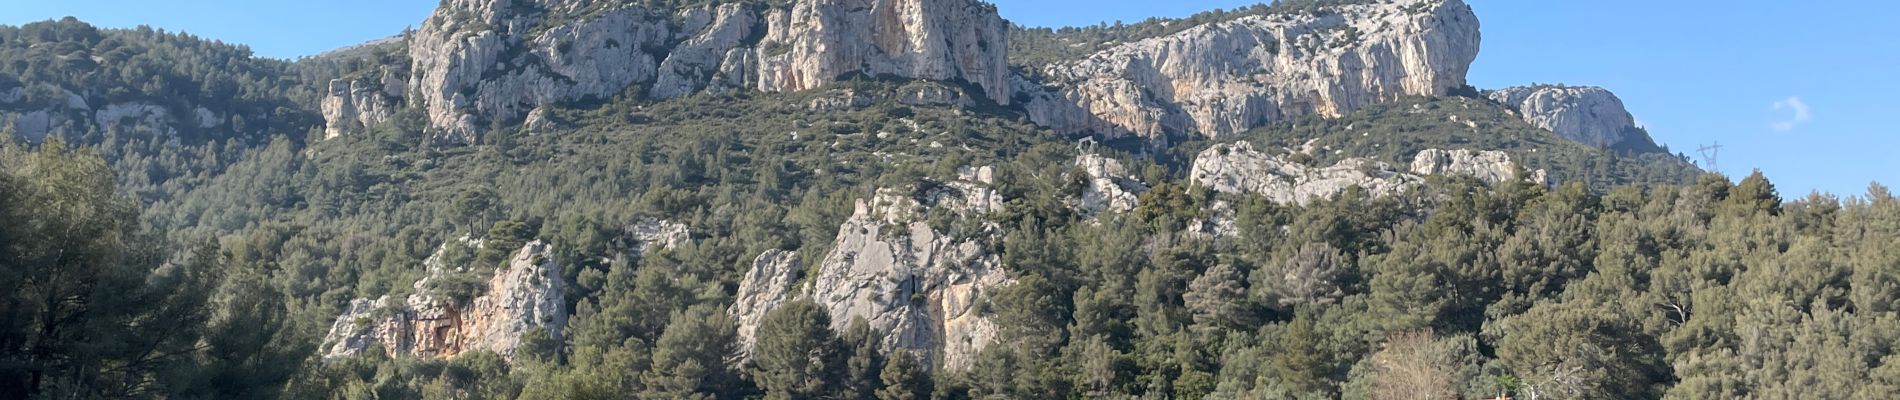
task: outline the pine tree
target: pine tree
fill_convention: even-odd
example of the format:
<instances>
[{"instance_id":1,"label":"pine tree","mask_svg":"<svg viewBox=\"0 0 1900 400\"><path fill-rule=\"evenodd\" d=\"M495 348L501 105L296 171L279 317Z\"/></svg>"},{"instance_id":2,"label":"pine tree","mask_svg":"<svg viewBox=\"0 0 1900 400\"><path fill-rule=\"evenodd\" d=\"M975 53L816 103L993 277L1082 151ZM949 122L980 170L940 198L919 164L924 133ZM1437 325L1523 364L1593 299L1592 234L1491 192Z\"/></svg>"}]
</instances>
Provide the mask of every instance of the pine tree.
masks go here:
<instances>
[{"instance_id":1,"label":"pine tree","mask_svg":"<svg viewBox=\"0 0 1900 400\"><path fill-rule=\"evenodd\" d=\"M929 399L934 389L930 375L918 361L917 356L905 350L898 350L887 356L888 360L878 375L884 386L876 391L876 400L922 400Z\"/></svg>"},{"instance_id":2,"label":"pine tree","mask_svg":"<svg viewBox=\"0 0 1900 400\"><path fill-rule=\"evenodd\" d=\"M753 353L754 377L769 399L801 399L828 396L838 389L844 371L845 355L841 352L843 348L830 329L830 318L826 310L806 298L781 305L770 312L760 321L756 336L757 340Z\"/></svg>"},{"instance_id":3,"label":"pine tree","mask_svg":"<svg viewBox=\"0 0 1900 400\"><path fill-rule=\"evenodd\" d=\"M722 309L710 304L692 307L681 313L676 314L656 343L652 355L652 369L641 377L646 389L639 397L649 399L710 399L727 398L726 394L736 389L737 379L727 367L726 361L736 353L736 326Z\"/></svg>"},{"instance_id":4,"label":"pine tree","mask_svg":"<svg viewBox=\"0 0 1900 400\"><path fill-rule=\"evenodd\" d=\"M1328 304L1344 293L1340 291L1338 280L1345 266L1339 250L1327 243L1317 242L1302 244L1295 253L1281 262L1271 264L1254 275L1255 285L1260 288L1266 298L1282 306L1289 307L1308 304Z\"/></svg>"},{"instance_id":5,"label":"pine tree","mask_svg":"<svg viewBox=\"0 0 1900 400\"><path fill-rule=\"evenodd\" d=\"M1210 268L1192 281L1183 297L1185 306L1192 317L1197 330L1208 331L1245 328L1255 324L1255 314L1247 301L1247 291L1243 284L1244 280L1231 264L1220 264Z\"/></svg>"},{"instance_id":6,"label":"pine tree","mask_svg":"<svg viewBox=\"0 0 1900 400\"><path fill-rule=\"evenodd\" d=\"M845 397L855 399L875 399L875 392L883 386L879 374L887 360L881 352L881 337L875 334L864 319L860 317L852 320L841 337L840 344L848 354L844 367L842 379L842 393Z\"/></svg>"}]
</instances>

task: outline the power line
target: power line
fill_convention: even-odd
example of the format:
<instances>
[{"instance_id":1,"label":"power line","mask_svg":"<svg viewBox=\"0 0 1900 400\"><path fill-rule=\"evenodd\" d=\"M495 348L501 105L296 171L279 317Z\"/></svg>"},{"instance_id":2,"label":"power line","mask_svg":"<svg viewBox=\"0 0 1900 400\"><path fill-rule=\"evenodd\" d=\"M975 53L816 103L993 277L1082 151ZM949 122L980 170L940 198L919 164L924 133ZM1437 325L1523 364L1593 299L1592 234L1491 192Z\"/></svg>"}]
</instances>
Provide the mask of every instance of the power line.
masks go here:
<instances>
[{"instance_id":1,"label":"power line","mask_svg":"<svg viewBox=\"0 0 1900 400\"><path fill-rule=\"evenodd\" d=\"M1723 146L1718 142L1713 144L1700 147L1698 151L1707 167L1716 172L1720 172L1719 163L1719 154Z\"/></svg>"}]
</instances>

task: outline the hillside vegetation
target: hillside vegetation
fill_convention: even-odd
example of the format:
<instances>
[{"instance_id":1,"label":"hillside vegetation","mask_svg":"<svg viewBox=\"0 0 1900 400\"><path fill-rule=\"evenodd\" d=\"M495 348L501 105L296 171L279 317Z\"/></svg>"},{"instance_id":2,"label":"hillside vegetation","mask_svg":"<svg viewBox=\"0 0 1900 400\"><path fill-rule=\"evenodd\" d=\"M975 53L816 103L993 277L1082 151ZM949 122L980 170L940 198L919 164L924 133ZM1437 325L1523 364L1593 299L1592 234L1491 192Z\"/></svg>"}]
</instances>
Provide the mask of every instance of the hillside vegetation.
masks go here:
<instances>
[{"instance_id":1,"label":"hillside vegetation","mask_svg":"<svg viewBox=\"0 0 1900 400\"><path fill-rule=\"evenodd\" d=\"M322 141L320 108L331 79L362 80L410 57L401 38L294 62L255 58L244 47L149 29L113 30L68 20L0 28L0 95L19 87L25 100L0 104L3 116L64 107L70 91L89 105L151 103L175 116L212 113L218 123L184 124L173 134L90 119L81 111L41 139L0 135L0 140L0 398L583 399L1345 399L1900 398L1900 201L1879 184L1857 197L1786 198L1760 173L1738 180L1703 172L1667 149L1599 149L1532 127L1504 106L1467 93L1373 104L1335 118L1291 118L1216 139L1184 138L1163 148L1132 138L1100 143L1037 126L1023 110L989 101L908 101L917 93L970 93L970 84L852 75L814 90L698 92L663 101L648 100L637 85L616 98L536 106L541 125L497 123L468 146L435 141L425 110L406 106L365 131ZM971 318L993 323L993 337L957 369L938 354L892 348L868 321L836 318L811 290L829 266L887 254L838 252L837 247L935 236L997 260L1007 281L969 298ZM1238 140L1318 166L1358 157L1403 165L1426 149L1500 150L1524 170L1545 170L1554 184L1437 175L1402 193L1377 198L1360 189L1302 205L1274 203L1261 194L1216 193L1188 177L1198 154ZM472 308L496 276L522 266L558 266L556 300L566 326L525 331L505 353L475 347L441 358L367 345L364 353L339 355L338 332L400 338L432 333L374 331L415 304L381 305L350 317L354 303L423 299ZM1114 27L1013 31L1011 64L1026 71L1125 42L1249 15L1323 11L1341 1L1301 1ZM756 267L776 250L796 252L788 296L750 323L733 310ZM1095 213L1077 205L1094 190L1087 154L1118 162L1141 190L1129 210ZM892 283L911 291L867 302L902 305L905 315L939 313L915 277L874 276L858 286ZM689 232L667 247L642 237L655 221ZM998 204L958 209L944 199L993 192ZM892 198L926 205L873 218ZM1224 219L1235 232L1201 229Z\"/></svg>"}]
</instances>

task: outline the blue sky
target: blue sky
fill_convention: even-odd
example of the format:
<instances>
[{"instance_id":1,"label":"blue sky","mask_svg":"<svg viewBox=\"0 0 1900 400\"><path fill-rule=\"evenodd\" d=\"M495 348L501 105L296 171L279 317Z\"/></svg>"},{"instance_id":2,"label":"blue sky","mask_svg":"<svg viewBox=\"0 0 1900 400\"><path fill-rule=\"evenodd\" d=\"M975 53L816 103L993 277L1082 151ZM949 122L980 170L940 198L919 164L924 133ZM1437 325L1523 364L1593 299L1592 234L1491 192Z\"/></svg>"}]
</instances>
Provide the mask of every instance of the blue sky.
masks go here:
<instances>
[{"instance_id":1,"label":"blue sky","mask_svg":"<svg viewBox=\"0 0 1900 400\"><path fill-rule=\"evenodd\" d=\"M1484 48L1469 77L1473 86L1492 88L1538 82L1604 86L1618 93L1659 141L1693 157L1699 145L1721 142L1721 169L1735 177L1761 168L1787 196L1798 197L1817 190L1852 196L1862 194L1870 181L1900 183L1900 156L1889 155L1900 146L1900 130L1893 121L1900 111L1900 2L1868 0L1809 2L1684 0L1674 1L1616 0L1579 1L1469 0L1483 22ZM71 15L101 26L128 27L141 24L249 45L261 56L292 58L388 36L421 22L439 0L0 0L0 24L16 24ZM1139 21L1149 16L1183 16L1212 8L1229 8L1255 3L1243 0L1162 1L1142 0L996 0L1005 18L1030 26L1084 25L1113 20Z\"/></svg>"}]
</instances>

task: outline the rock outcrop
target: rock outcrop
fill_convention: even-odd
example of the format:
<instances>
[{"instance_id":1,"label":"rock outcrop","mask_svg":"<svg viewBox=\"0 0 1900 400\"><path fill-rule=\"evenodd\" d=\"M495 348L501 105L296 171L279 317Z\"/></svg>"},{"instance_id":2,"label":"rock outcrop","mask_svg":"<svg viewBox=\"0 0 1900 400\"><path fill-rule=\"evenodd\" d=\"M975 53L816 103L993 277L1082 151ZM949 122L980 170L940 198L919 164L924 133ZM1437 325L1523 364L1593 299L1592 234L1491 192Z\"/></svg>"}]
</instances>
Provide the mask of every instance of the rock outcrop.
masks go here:
<instances>
[{"instance_id":1,"label":"rock outcrop","mask_svg":"<svg viewBox=\"0 0 1900 400\"><path fill-rule=\"evenodd\" d=\"M1412 173L1420 175L1468 176L1493 184L1516 180L1522 180L1541 185L1548 185L1547 173L1543 170L1529 171L1520 171L1507 153L1500 151L1485 151L1461 149L1454 150L1428 149L1417 153L1411 165Z\"/></svg>"},{"instance_id":2,"label":"rock outcrop","mask_svg":"<svg viewBox=\"0 0 1900 400\"><path fill-rule=\"evenodd\" d=\"M1388 163L1356 158L1346 159L1333 166L1322 167L1305 165L1285 157L1255 150L1249 142L1216 145L1199 154L1193 163L1190 177L1193 182L1216 192L1238 194L1259 194L1276 203L1304 205L1312 201L1335 197L1354 187L1362 188L1374 198L1401 193L1424 180L1417 176L1400 172Z\"/></svg>"},{"instance_id":3,"label":"rock outcrop","mask_svg":"<svg viewBox=\"0 0 1900 400\"><path fill-rule=\"evenodd\" d=\"M688 243L692 240L692 235L688 226L659 219L649 218L643 218L635 221L626 227L624 234L627 239L634 243L633 250L644 253L657 249L670 249L677 248Z\"/></svg>"},{"instance_id":4,"label":"rock outcrop","mask_svg":"<svg viewBox=\"0 0 1900 400\"><path fill-rule=\"evenodd\" d=\"M1075 206L1084 216L1091 217L1097 216L1105 212L1116 213L1131 211L1138 206L1139 195L1149 189L1146 185L1132 178L1119 161L1095 154L1085 154L1077 157L1076 166L1081 175L1071 178L1083 181L1080 194L1075 201Z\"/></svg>"},{"instance_id":5,"label":"rock outcrop","mask_svg":"<svg viewBox=\"0 0 1900 400\"><path fill-rule=\"evenodd\" d=\"M1462 0L1397 0L1328 6L1316 13L1250 16L1191 28L1175 34L1123 44L1081 60L1054 64L1043 70L1044 82L1015 81L1031 120L1064 133L1090 133L1109 138L1132 135L1163 142L1172 137L1213 137L1240 132L1275 120L1308 115L1336 117L1369 105L1411 96L1441 96L1466 86L1466 74L1480 47L1479 20Z\"/></svg>"},{"instance_id":6,"label":"rock outcrop","mask_svg":"<svg viewBox=\"0 0 1900 400\"><path fill-rule=\"evenodd\" d=\"M537 332L559 338L567 322L561 266L553 261L551 247L539 241L522 246L503 269L494 271L481 294L471 300L458 301L436 291L433 281L447 278L448 274L470 272L453 270L441 260L449 245L480 246L477 241L446 245L426 262L430 275L414 284L415 292L402 300L386 296L375 300L357 299L339 316L324 340L323 356L329 359L355 356L376 348L392 356L402 355L427 358L445 358L476 350L490 351L512 359L524 333Z\"/></svg>"},{"instance_id":7,"label":"rock outcrop","mask_svg":"<svg viewBox=\"0 0 1900 400\"><path fill-rule=\"evenodd\" d=\"M1008 23L1001 18L994 6L977 0L799 0L788 9L773 9L766 14L768 29L762 47L759 88L768 91L797 91L820 87L846 74L885 75L919 79L969 82L982 89L989 98L1001 104L1009 104Z\"/></svg>"},{"instance_id":8,"label":"rock outcrop","mask_svg":"<svg viewBox=\"0 0 1900 400\"><path fill-rule=\"evenodd\" d=\"M855 319L864 319L879 336L884 350L906 349L932 357L953 371L968 367L978 353L995 338L998 329L980 306L991 292L1010 283L998 255L990 253L976 239L998 234L995 224L982 224L981 232L940 232L927 222L927 215L946 213L969 219L997 210L1002 199L990 186L989 168L965 168L964 180L910 190L880 189L871 200L858 200L854 214L841 226L837 240L802 293L831 313L834 329L843 330ZM795 254L769 252L761 256L744 282L732 311L748 348L758 320L775 306L796 295L789 291L779 291L796 276Z\"/></svg>"},{"instance_id":9,"label":"rock outcrop","mask_svg":"<svg viewBox=\"0 0 1900 400\"><path fill-rule=\"evenodd\" d=\"M1555 133L1566 139L1595 147L1611 147L1632 140L1647 140L1646 133L1639 128L1621 100L1613 93L1602 88L1589 87L1537 86L1508 88L1491 92L1488 97L1518 112L1527 123Z\"/></svg>"},{"instance_id":10,"label":"rock outcrop","mask_svg":"<svg viewBox=\"0 0 1900 400\"><path fill-rule=\"evenodd\" d=\"M1499 151L1447 150L1427 149L1414 156L1409 174L1388 163L1360 158L1348 158L1332 166L1322 167L1305 165L1288 156L1271 154L1257 150L1249 143L1244 142L1216 145L1198 155L1192 166L1191 181L1217 192L1236 194L1259 194L1276 203L1302 205L1318 200L1335 197L1354 187L1364 189L1372 198L1399 194L1423 182L1427 175L1468 176L1494 184L1519 179L1547 186L1547 174L1542 170L1521 172L1507 153Z\"/></svg>"},{"instance_id":11,"label":"rock outcrop","mask_svg":"<svg viewBox=\"0 0 1900 400\"><path fill-rule=\"evenodd\" d=\"M406 89L406 81L401 73L391 66L385 66L377 79L348 80L340 79L330 81L328 95L321 101L320 110L325 121L325 139L331 139L351 133L360 132L368 128L385 122L395 114L403 99Z\"/></svg>"},{"instance_id":12,"label":"rock outcrop","mask_svg":"<svg viewBox=\"0 0 1900 400\"><path fill-rule=\"evenodd\" d=\"M729 309L729 314L733 316L738 326L738 335L742 353L749 354L756 337L757 328L767 312L793 299L794 286L803 271L803 264L797 252L770 250L757 257L741 282L735 302Z\"/></svg>"},{"instance_id":13,"label":"rock outcrop","mask_svg":"<svg viewBox=\"0 0 1900 400\"><path fill-rule=\"evenodd\" d=\"M0 116L0 123L6 123L12 126L14 134L30 142L42 142L55 128L54 110L33 110L14 114L10 116Z\"/></svg>"},{"instance_id":14,"label":"rock outcrop","mask_svg":"<svg viewBox=\"0 0 1900 400\"><path fill-rule=\"evenodd\" d=\"M711 86L730 87L746 87L745 79L753 75L749 71L757 67L746 51L734 52L747 44L760 28L758 14L740 2L720 5L688 10L685 14L686 23L680 33L693 35L673 49L660 65L657 80L648 94L654 99L669 99L689 95Z\"/></svg>"},{"instance_id":15,"label":"rock outcrop","mask_svg":"<svg viewBox=\"0 0 1900 400\"><path fill-rule=\"evenodd\" d=\"M412 37L409 58L413 60L410 84L412 104L425 110L440 142L473 143L492 122L514 123L531 109L548 104L614 97L636 82L653 82L660 61L647 50L662 47L673 37L672 13L661 10L570 0L453 0L445 1Z\"/></svg>"},{"instance_id":16,"label":"rock outcrop","mask_svg":"<svg viewBox=\"0 0 1900 400\"><path fill-rule=\"evenodd\" d=\"M439 140L450 143L474 143L485 128L495 123L518 124L530 110L549 105L603 101L628 93L629 88L646 88L632 95L664 100L706 91L721 92L750 88L766 91L797 91L821 87L852 74L970 82L1001 103L1008 102L1007 25L990 5L974 0L800 0L776 7L741 1L673 9L651 5L585 0L451 0L444 3L413 36L409 56L413 63L408 84L411 103L425 110Z\"/></svg>"}]
</instances>

